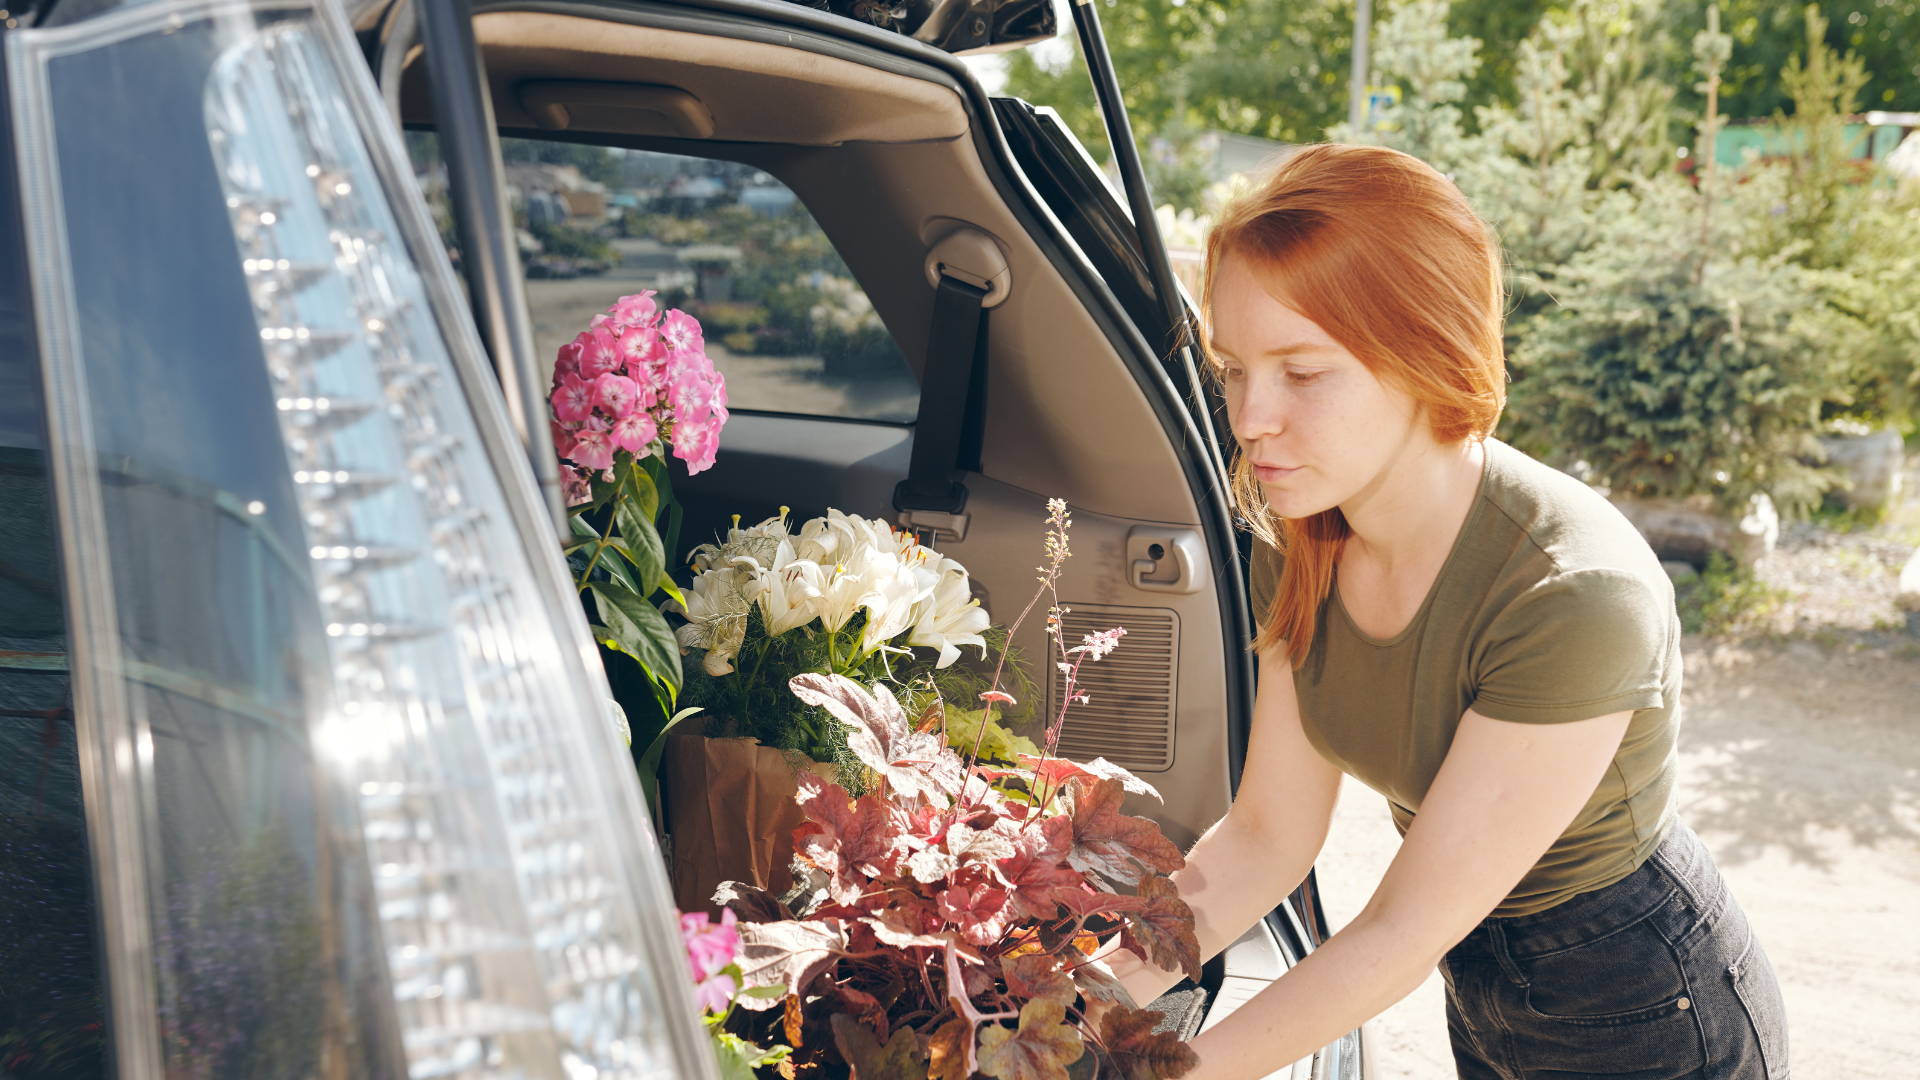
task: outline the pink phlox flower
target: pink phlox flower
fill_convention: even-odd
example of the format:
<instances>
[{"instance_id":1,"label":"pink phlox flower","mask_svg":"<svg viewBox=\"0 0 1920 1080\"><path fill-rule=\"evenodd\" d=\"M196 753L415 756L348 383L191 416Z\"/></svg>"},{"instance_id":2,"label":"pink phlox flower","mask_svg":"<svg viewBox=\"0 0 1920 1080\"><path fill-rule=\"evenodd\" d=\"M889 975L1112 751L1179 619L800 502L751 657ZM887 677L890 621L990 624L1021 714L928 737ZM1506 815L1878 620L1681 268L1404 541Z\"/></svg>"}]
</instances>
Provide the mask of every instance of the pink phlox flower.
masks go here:
<instances>
[{"instance_id":1,"label":"pink phlox flower","mask_svg":"<svg viewBox=\"0 0 1920 1080\"><path fill-rule=\"evenodd\" d=\"M723 909L720 924L714 925L704 911L680 915L681 930L693 978L697 980L707 979L717 974L735 961L740 947L740 937L735 927L738 920L731 909Z\"/></svg>"},{"instance_id":2,"label":"pink phlox flower","mask_svg":"<svg viewBox=\"0 0 1920 1080\"><path fill-rule=\"evenodd\" d=\"M623 359L617 347L617 340L607 328L601 327L593 330L583 348L580 360L580 370L583 377L589 379L597 379L600 375L618 371L622 365Z\"/></svg>"},{"instance_id":3,"label":"pink phlox flower","mask_svg":"<svg viewBox=\"0 0 1920 1080\"><path fill-rule=\"evenodd\" d=\"M600 375L594 384L593 404L609 417L616 418L628 416L636 410L640 395L639 388L632 378L617 374L610 373Z\"/></svg>"},{"instance_id":4,"label":"pink phlox flower","mask_svg":"<svg viewBox=\"0 0 1920 1080\"><path fill-rule=\"evenodd\" d=\"M685 370L667 389L667 399L676 419L696 423L703 423L711 416L715 396L713 384L707 374L696 370Z\"/></svg>"},{"instance_id":5,"label":"pink phlox flower","mask_svg":"<svg viewBox=\"0 0 1920 1080\"><path fill-rule=\"evenodd\" d=\"M737 991L737 987L733 978L729 974L719 973L696 983L694 990L696 1004L701 1010L716 1013L723 1013L728 1010Z\"/></svg>"},{"instance_id":6,"label":"pink phlox flower","mask_svg":"<svg viewBox=\"0 0 1920 1080\"><path fill-rule=\"evenodd\" d=\"M629 373L638 376L646 365L665 350L656 327L648 322L625 328L617 337L617 348Z\"/></svg>"},{"instance_id":7,"label":"pink phlox flower","mask_svg":"<svg viewBox=\"0 0 1920 1080\"><path fill-rule=\"evenodd\" d=\"M555 386L560 385L565 375L579 373L579 363L584 341L587 335L583 333L570 342L561 346L558 350L554 369L553 382Z\"/></svg>"},{"instance_id":8,"label":"pink phlox flower","mask_svg":"<svg viewBox=\"0 0 1920 1080\"><path fill-rule=\"evenodd\" d=\"M563 465L562 472L563 496L568 507L590 503L592 498L589 474L579 468Z\"/></svg>"},{"instance_id":9,"label":"pink phlox flower","mask_svg":"<svg viewBox=\"0 0 1920 1080\"><path fill-rule=\"evenodd\" d=\"M1100 660L1115 650L1121 638L1127 633L1123 627L1116 627L1109 630L1086 635L1083 645L1068 649L1068 653L1087 653L1087 659Z\"/></svg>"},{"instance_id":10,"label":"pink phlox flower","mask_svg":"<svg viewBox=\"0 0 1920 1080\"><path fill-rule=\"evenodd\" d=\"M656 294L654 290L644 290L639 293L621 297L609 310L612 322L622 330L646 324L651 324L658 308L652 298Z\"/></svg>"},{"instance_id":11,"label":"pink phlox flower","mask_svg":"<svg viewBox=\"0 0 1920 1080\"><path fill-rule=\"evenodd\" d=\"M610 437L615 445L637 455L656 439L658 434L657 426L652 416L646 411L638 409L614 421L610 430Z\"/></svg>"},{"instance_id":12,"label":"pink phlox flower","mask_svg":"<svg viewBox=\"0 0 1920 1080\"><path fill-rule=\"evenodd\" d=\"M716 417L723 423L728 418L727 408L729 401L723 374L710 366L709 374L712 387L712 409Z\"/></svg>"},{"instance_id":13,"label":"pink phlox flower","mask_svg":"<svg viewBox=\"0 0 1920 1080\"><path fill-rule=\"evenodd\" d=\"M570 374L565 377L563 381L555 390L551 399L552 410L555 418L565 423L578 423L587 419L593 409L593 384L589 380Z\"/></svg>"},{"instance_id":14,"label":"pink phlox flower","mask_svg":"<svg viewBox=\"0 0 1920 1080\"><path fill-rule=\"evenodd\" d=\"M614 449L609 431L605 422L596 416L591 418L576 434L576 443L569 456L575 462L588 470L597 471L609 470L612 466Z\"/></svg>"},{"instance_id":15,"label":"pink phlox flower","mask_svg":"<svg viewBox=\"0 0 1920 1080\"><path fill-rule=\"evenodd\" d=\"M589 330L598 328L612 321L608 313L598 313L591 317L589 321Z\"/></svg>"},{"instance_id":16,"label":"pink phlox flower","mask_svg":"<svg viewBox=\"0 0 1920 1080\"><path fill-rule=\"evenodd\" d=\"M679 309L671 309L660 324L660 333L669 350L678 353L703 351L704 345L702 328L697 320Z\"/></svg>"},{"instance_id":17,"label":"pink phlox flower","mask_svg":"<svg viewBox=\"0 0 1920 1080\"><path fill-rule=\"evenodd\" d=\"M555 449L559 456L563 458L567 457L575 441L575 426L567 424L556 419L550 421L551 433Z\"/></svg>"},{"instance_id":18,"label":"pink phlox flower","mask_svg":"<svg viewBox=\"0 0 1920 1080\"><path fill-rule=\"evenodd\" d=\"M697 474L712 466L717 456L719 424L710 418L703 421L678 420L672 434L674 454L686 462L690 475Z\"/></svg>"}]
</instances>

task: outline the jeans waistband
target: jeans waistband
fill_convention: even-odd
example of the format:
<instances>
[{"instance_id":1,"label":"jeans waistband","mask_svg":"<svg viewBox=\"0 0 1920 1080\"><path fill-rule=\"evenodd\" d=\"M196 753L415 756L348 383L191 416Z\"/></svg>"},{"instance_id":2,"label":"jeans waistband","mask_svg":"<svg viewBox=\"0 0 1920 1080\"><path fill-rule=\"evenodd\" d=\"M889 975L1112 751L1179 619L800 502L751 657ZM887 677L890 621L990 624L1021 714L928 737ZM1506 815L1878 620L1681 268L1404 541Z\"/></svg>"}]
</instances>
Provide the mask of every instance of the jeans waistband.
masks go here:
<instances>
[{"instance_id":1,"label":"jeans waistband","mask_svg":"<svg viewBox=\"0 0 1920 1080\"><path fill-rule=\"evenodd\" d=\"M1666 837L1641 866L1618 882L1591 892L1576 895L1545 911L1509 918L1487 918L1448 954L1452 960L1490 960L1503 963L1552 954L1593 942L1648 918L1677 896L1695 918L1712 916L1723 902L1727 891L1710 854L1689 827L1677 818L1671 822Z\"/></svg>"}]
</instances>

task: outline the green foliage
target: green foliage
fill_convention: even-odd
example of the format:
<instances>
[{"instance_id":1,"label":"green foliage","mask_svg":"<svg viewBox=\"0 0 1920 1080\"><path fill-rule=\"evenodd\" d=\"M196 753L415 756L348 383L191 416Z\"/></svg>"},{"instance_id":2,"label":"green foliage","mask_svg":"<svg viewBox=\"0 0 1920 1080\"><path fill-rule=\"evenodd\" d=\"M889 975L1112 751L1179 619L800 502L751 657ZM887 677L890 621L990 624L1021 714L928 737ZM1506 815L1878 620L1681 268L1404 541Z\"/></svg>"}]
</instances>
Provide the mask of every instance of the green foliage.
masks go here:
<instances>
[{"instance_id":1,"label":"green foliage","mask_svg":"<svg viewBox=\"0 0 1920 1080\"><path fill-rule=\"evenodd\" d=\"M528 226L529 230L541 244L542 251L549 255L604 264L618 263L618 255L609 243L594 232L557 222L535 222Z\"/></svg>"},{"instance_id":2,"label":"green foliage","mask_svg":"<svg viewBox=\"0 0 1920 1080\"><path fill-rule=\"evenodd\" d=\"M1721 92L1720 110L1730 117L1757 118L1770 116L1792 104L1791 93L1778 76L1795 52L1805 56L1804 19L1808 6L1801 0L1722 0L1721 19L1733 42ZM1832 21L1823 23L1820 39L1825 48L1856 53L1868 77L1859 90L1864 108L1903 111L1920 110L1920 18L1916 18L1913 0L1854 0L1831 7ZM1662 11L1674 45L1669 64L1677 70L1685 65L1680 50L1705 24L1705 4L1687 3L1666 6ZM1704 111L1704 92L1676 78L1678 107L1696 113Z\"/></svg>"},{"instance_id":3,"label":"green foliage","mask_svg":"<svg viewBox=\"0 0 1920 1080\"><path fill-rule=\"evenodd\" d=\"M1724 554L1715 551L1705 569L1696 578L1676 584L1676 605L1684 632L1729 637L1756 629L1790 596L1788 592L1760 581L1751 568L1739 566Z\"/></svg>"},{"instance_id":4,"label":"green foliage","mask_svg":"<svg viewBox=\"0 0 1920 1080\"><path fill-rule=\"evenodd\" d=\"M1583 459L1619 493L1645 497L1711 494L1729 508L1744 504L1754 493L1766 491L1788 512L1815 505L1829 481L1802 461L1819 459L1813 434L1822 406L1833 392L1837 361L1819 336L1818 296L1804 271L1779 257L1708 258L1697 249L1698 203L1690 189L1672 180L1646 185L1631 216L1606 225L1598 242L1557 271L1553 306L1530 320L1510 361L1517 377L1509 396L1521 444L1544 459L1566 466Z\"/></svg>"},{"instance_id":5,"label":"green foliage","mask_svg":"<svg viewBox=\"0 0 1920 1080\"><path fill-rule=\"evenodd\" d=\"M573 536L564 547L578 594L593 594L589 612L598 618L592 632L604 650L635 663L648 691L637 695L636 679L620 663L603 653L617 701L632 723L631 744L645 748L673 713L684 679L675 635L656 605L659 591L678 592L666 570L667 545L676 541L679 514L659 451L643 460L624 450L616 452L612 482L598 475L592 479L592 501L571 509L570 525ZM656 523L663 517L670 523L666 538Z\"/></svg>"},{"instance_id":6,"label":"green foliage","mask_svg":"<svg viewBox=\"0 0 1920 1080\"><path fill-rule=\"evenodd\" d=\"M867 614L858 614L838 631L827 631L815 625L769 637L759 605L749 611L744 642L734 658L735 672L719 676L708 675L700 665L690 664L681 703L704 710L709 737L753 737L763 745L838 765L841 785L856 794L866 789L865 770L847 747L848 728L822 709L803 702L788 689L794 675L835 671L866 685L884 681L910 715L919 718L938 705L946 710L950 743L966 753L981 729L978 714L963 713L957 703L972 703L993 686L990 678L963 663L935 670L932 657L902 657L879 651L849 662L858 652ZM997 709L988 721L982 751L984 758L1012 764L1014 752L1036 752L1029 743L1000 726ZM1021 701L1029 700L1032 686L1016 656L1001 679ZM996 627L985 632L990 654L1007 651L1006 630ZM1031 708L1017 714L1024 720Z\"/></svg>"}]
</instances>

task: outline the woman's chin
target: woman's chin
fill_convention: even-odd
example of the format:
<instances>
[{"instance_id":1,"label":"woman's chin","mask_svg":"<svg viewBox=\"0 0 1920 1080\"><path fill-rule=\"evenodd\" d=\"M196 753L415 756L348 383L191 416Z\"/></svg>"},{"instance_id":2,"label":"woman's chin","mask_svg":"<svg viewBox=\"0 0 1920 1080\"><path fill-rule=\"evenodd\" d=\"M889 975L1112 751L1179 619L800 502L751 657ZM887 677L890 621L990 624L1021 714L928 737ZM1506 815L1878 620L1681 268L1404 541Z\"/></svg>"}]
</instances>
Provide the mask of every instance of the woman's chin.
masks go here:
<instances>
[{"instance_id":1,"label":"woman's chin","mask_svg":"<svg viewBox=\"0 0 1920 1080\"><path fill-rule=\"evenodd\" d=\"M1324 497L1290 484L1263 484L1262 488L1268 508L1282 518L1297 519L1309 517L1338 505L1338 500Z\"/></svg>"}]
</instances>

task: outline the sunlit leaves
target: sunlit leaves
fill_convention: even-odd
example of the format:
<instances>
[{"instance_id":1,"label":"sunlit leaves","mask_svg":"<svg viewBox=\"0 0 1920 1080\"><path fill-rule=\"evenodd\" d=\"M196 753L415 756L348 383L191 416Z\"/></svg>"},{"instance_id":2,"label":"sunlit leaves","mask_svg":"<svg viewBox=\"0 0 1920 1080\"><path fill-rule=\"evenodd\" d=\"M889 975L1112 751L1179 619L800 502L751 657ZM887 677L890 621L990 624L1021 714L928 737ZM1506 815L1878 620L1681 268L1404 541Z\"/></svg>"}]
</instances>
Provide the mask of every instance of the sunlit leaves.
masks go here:
<instances>
[{"instance_id":1,"label":"sunlit leaves","mask_svg":"<svg viewBox=\"0 0 1920 1080\"><path fill-rule=\"evenodd\" d=\"M812 673L795 676L790 683L794 695L807 704L819 706L853 729L848 736L848 748L865 764L876 771L901 795L939 800L959 793L963 781L961 761L936 734L914 732L905 714L886 687L878 686L870 693L845 676Z\"/></svg>"},{"instance_id":2,"label":"sunlit leaves","mask_svg":"<svg viewBox=\"0 0 1920 1080\"><path fill-rule=\"evenodd\" d=\"M1022 1006L1017 1031L995 1025L984 1028L979 1034L978 1067L983 1074L1005 1080L1066 1080L1068 1066L1085 1052L1081 1032L1064 1022L1065 1008L1055 999L1035 999Z\"/></svg>"},{"instance_id":3,"label":"sunlit leaves","mask_svg":"<svg viewBox=\"0 0 1920 1080\"><path fill-rule=\"evenodd\" d=\"M1071 812L1074 845L1067 860L1077 870L1100 873L1112 880L1131 883L1141 880L1140 864L1162 873L1173 873L1185 864L1179 849L1166 839L1152 821L1118 812L1126 793L1122 780L1103 779L1091 784L1077 784Z\"/></svg>"},{"instance_id":4,"label":"sunlit leaves","mask_svg":"<svg viewBox=\"0 0 1920 1080\"><path fill-rule=\"evenodd\" d=\"M1151 875L1140 882L1139 896L1147 902L1143 910L1127 913L1123 943L1138 955L1164 970L1180 970L1197 983L1200 979L1200 953L1191 909L1179 896L1170 879Z\"/></svg>"},{"instance_id":5,"label":"sunlit leaves","mask_svg":"<svg viewBox=\"0 0 1920 1080\"><path fill-rule=\"evenodd\" d=\"M738 959L745 987L786 986L790 994L802 995L817 976L833 964L838 954L845 952L847 945L846 931L834 920L737 924L742 947ZM767 1009L779 1004L778 1000L742 997L739 1004L750 1009Z\"/></svg>"},{"instance_id":6,"label":"sunlit leaves","mask_svg":"<svg viewBox=\"0 0 1920 1080\"><path fill-rule=\"evenodd\" d=\"M1198 1064L1198 1055L1173 1032L1156 1032L1154 1027L1164 1019L1163 1013L1144 1009L1132 1009L1116 1006L1101 1018L1101 1038L1107 1053L1119 1070L1123 1080L1176 1080Z\"/></svg>"}]
</instances>

